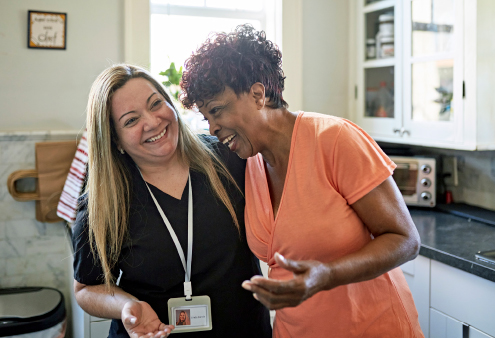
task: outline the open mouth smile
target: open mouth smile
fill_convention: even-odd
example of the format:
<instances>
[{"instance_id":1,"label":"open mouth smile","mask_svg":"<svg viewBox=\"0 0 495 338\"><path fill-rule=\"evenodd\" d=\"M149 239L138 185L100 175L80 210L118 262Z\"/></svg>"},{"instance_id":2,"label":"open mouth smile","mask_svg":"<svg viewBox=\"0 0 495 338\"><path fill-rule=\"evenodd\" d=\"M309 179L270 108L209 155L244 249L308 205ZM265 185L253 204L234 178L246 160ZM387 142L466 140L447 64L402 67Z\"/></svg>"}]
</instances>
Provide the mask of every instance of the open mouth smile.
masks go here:
<instances>
[{"instance_id":1,"label":"open mouth smile","mask_svg":"<svg viewBox=\"0 0 495 338\"><path fill-rule=\"evenodd\" d=\"M222 142L224 144L228 146L231 151L234 143L233 140L235 139L237 135L235 134L233 134L225 138Z\"/></svg>"},{"instance_id":2,"label":"open mouth smile","mask_svg":"<svg viewBox=\"0 0 495 338\"><path fill-rule=\"evenodd\" d=\"M165 135L167 131L167 126L160 134L154 137L150 138L145 141L147 143L151 143L156 141L160 139Z\"/></svg>"}]
</instances>

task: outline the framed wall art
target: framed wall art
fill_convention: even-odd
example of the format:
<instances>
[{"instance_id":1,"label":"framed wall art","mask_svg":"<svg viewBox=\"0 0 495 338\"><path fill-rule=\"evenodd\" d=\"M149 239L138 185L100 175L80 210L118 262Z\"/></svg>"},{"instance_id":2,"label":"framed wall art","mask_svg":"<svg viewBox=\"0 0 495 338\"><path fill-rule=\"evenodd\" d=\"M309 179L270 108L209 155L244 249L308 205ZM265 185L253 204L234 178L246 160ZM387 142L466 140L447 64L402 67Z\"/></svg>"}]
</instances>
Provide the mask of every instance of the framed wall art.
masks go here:
<instances>
[{"instance_id":1,"label":"framed wall art","mask_svg":"<svg viewBox=\"0 0 495 338\"><path fill-rule=\"evenodd\" d=\"M35 11L30 10L28 13L28 48L55 49L66 50L66 37L67 17L67 13Z\"/></svg>"}]
</instances>

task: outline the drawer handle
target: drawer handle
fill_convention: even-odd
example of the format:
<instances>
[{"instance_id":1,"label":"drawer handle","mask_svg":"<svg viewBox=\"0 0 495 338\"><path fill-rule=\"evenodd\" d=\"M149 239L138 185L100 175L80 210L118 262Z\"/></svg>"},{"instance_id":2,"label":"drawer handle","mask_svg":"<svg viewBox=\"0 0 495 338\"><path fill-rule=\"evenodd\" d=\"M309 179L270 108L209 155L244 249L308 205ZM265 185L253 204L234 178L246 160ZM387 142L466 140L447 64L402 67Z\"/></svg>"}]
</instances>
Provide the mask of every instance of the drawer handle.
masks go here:
<instances>
[{"instance_id":1,"label":"drawer handle","mask_svg":"<svg viewBox=\"0 0 495 338\"><path fill-rule=\"evenodd\" d=\"M405 134L406 134L410 136L410 131L406 130L403 126L402 128L398 129L397 128L393 129L394 134L395 133L399 133L400 138L401 137Z\"/></svg>"}]
</instances>

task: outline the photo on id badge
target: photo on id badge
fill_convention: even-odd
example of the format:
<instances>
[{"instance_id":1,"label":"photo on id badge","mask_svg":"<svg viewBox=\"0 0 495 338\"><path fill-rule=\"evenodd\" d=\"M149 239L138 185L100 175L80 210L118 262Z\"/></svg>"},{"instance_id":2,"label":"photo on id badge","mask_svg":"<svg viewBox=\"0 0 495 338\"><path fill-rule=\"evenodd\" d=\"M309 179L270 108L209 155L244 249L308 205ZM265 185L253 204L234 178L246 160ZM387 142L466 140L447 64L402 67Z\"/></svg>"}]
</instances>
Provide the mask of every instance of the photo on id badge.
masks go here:
<instances>
[{"instance_id":1,"label":"photo on id badge","mask_svg":"<svg viewBox=\"0 0 495 338\"><path fill-rule=\"evenodd\" d=\"M209 311L209 306L205 304L190 305L180 304L176 304L180 306L173 306L170 308L171 320L170 322L176 326L174 332L189 332L198 331L211 330L211 319Z\"/></svg>"}]
</instances>

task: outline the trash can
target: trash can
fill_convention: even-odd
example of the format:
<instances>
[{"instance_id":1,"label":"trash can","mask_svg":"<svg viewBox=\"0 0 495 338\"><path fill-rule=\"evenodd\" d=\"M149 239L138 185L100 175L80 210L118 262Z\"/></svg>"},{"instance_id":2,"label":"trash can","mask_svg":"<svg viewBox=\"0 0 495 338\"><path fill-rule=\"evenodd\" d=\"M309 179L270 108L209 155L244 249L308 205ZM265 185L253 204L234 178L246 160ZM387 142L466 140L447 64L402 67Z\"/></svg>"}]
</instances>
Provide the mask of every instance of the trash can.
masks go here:
<instances>
[{"instance_id":1,"label":"trash can","mask_svg":"<svg viewBox=\"0 0 495 338\"><path fill-rule=\"evenodd\" d=\"M61 338L65 337L66 323L66 312L63 294L56 289L43 287L24 287L16 288L0 289L0 337L31 338Z\"/></svg>"}]
</instances>

